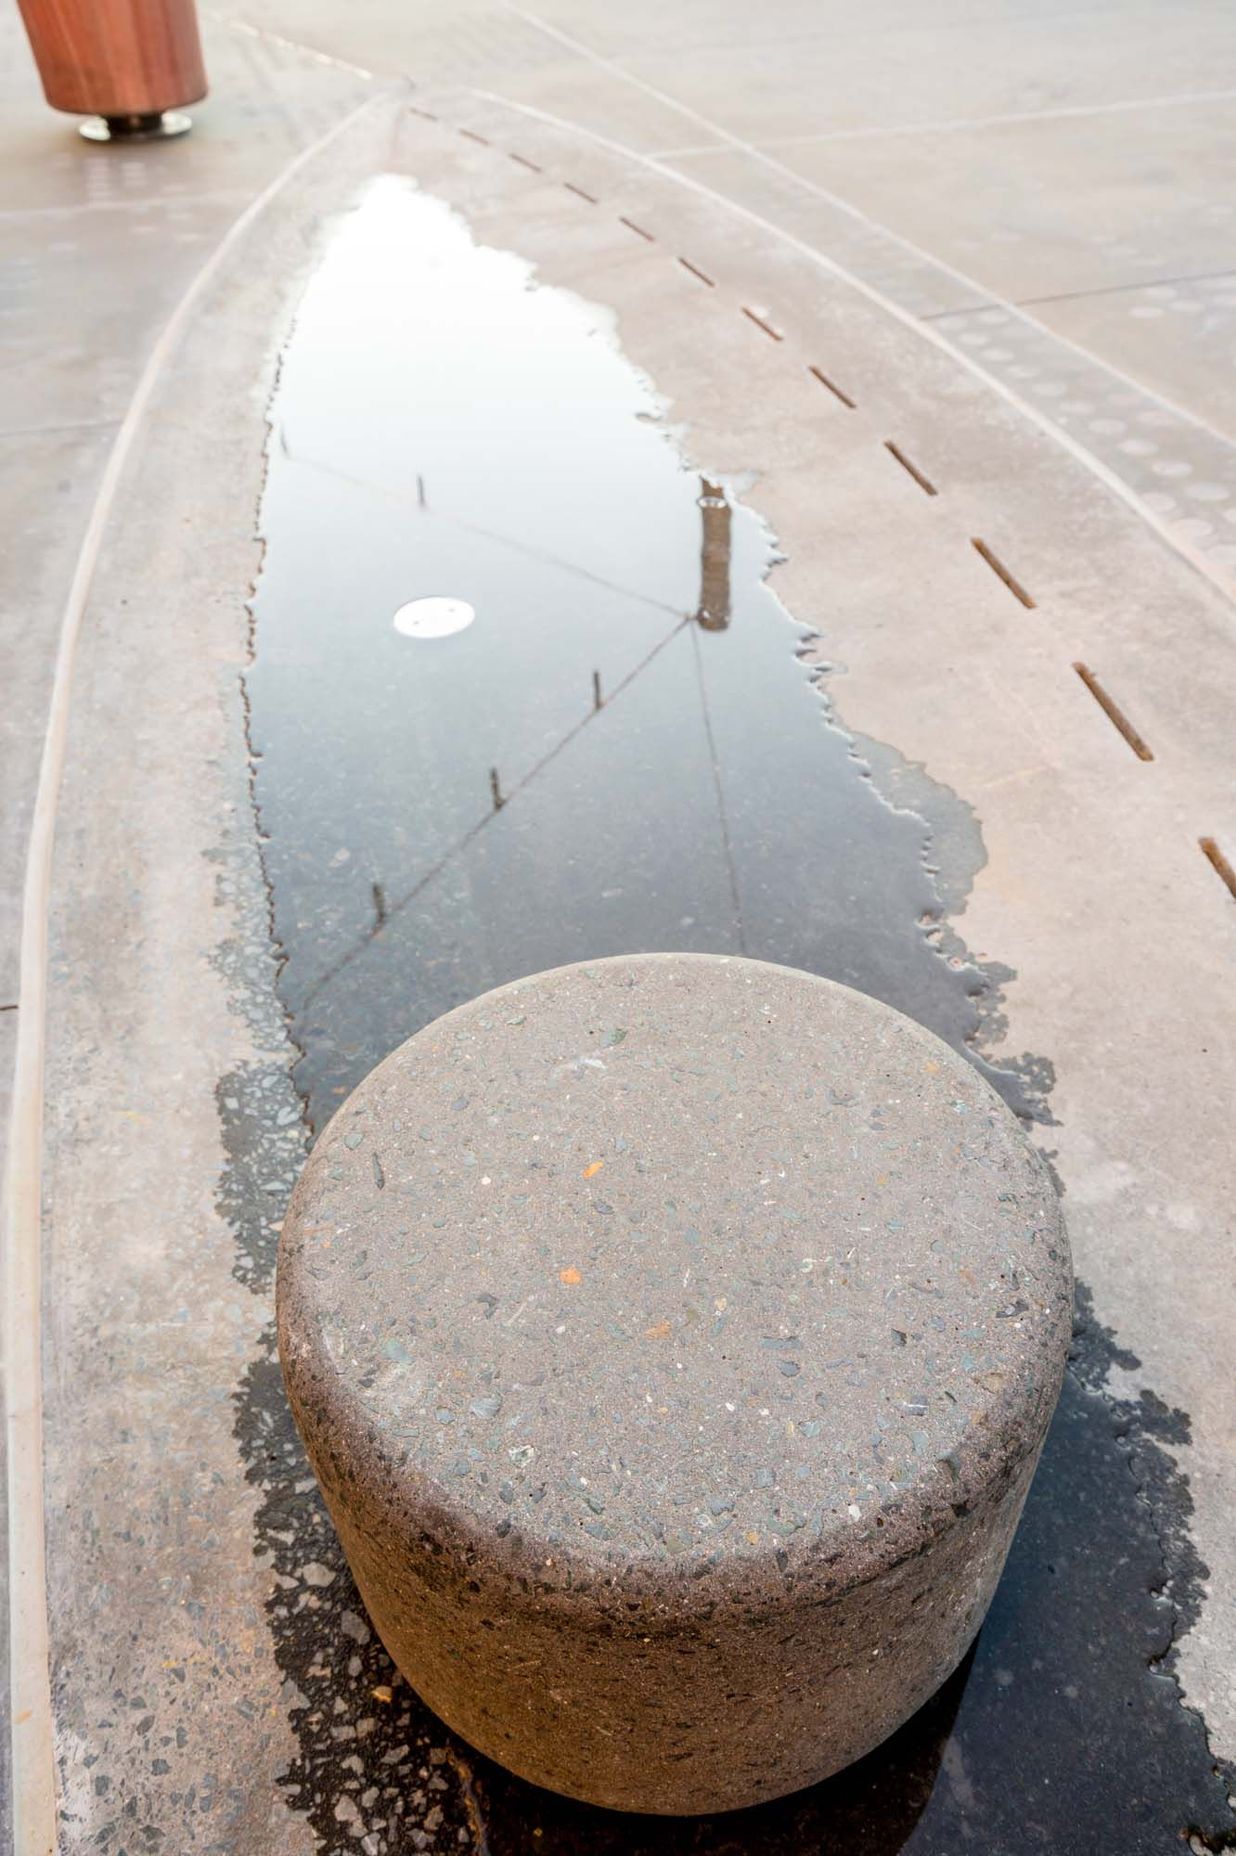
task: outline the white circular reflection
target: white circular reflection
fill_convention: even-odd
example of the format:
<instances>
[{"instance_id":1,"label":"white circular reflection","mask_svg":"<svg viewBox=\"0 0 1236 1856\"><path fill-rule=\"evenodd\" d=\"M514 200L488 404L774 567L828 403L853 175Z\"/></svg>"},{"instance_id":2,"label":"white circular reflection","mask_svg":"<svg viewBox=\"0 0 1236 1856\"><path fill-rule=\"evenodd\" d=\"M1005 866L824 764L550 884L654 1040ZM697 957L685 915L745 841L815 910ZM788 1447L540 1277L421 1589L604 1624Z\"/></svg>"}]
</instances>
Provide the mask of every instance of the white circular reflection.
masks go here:
<instances>
[{"instance_id":1,"label":"white circular reflection","mask_svg":"<svg viewBox=\"0 0 1236 1856\"><path fill-rule=\"evenodd\" d=\"M410 601L396 611L393 621L395 630L405 636L420 639L433 639L445 637L463 630L472 623L476 615L473 607L461 599L437 596Z\"/></svg>"}]
</instances>

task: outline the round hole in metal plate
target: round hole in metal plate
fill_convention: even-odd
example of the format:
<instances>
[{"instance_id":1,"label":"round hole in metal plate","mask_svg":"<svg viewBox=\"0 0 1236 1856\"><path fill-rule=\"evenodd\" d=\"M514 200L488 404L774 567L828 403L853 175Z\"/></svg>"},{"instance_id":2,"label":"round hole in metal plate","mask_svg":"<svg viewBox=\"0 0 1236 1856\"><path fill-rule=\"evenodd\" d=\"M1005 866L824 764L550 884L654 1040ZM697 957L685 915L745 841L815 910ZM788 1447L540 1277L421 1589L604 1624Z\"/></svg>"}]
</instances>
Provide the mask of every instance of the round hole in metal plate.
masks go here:
<instances>
[{"instance_id":1,"label":"round hole in metal plate","mask_svg":"<svg viewBox=\"0 0 1236 1856\"><path fill-rule=\"evenodd\" d=\"M404 636L424 640L443 638L466 629L475 619L475 609L463 599L440 596L432 596L414 600L403 605L395 612L393 622L395 630Z\"/></svg>"}]
</instances>

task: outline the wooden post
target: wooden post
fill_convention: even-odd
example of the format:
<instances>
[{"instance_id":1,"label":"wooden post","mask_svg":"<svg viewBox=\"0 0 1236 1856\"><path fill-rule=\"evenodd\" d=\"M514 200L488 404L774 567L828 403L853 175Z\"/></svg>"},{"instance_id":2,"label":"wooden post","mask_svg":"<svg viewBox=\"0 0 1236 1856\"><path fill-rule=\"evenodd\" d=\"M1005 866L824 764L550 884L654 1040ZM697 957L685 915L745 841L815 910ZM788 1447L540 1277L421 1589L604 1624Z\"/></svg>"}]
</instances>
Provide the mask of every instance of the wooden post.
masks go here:
<instances>
[{"instance_id":1,"label":"wooden post","mask_svg":"<svg viewBox=\"0 0 1236 1856\"><path fill-rule=\"evenodd\" d=\"M103 118L94 131L96 140L168 134L188 125L186 118L164 119L164 113L204 97L207 87L194 0L18 0L48 103L57 110Z\"/></svg>"}]
</instances>

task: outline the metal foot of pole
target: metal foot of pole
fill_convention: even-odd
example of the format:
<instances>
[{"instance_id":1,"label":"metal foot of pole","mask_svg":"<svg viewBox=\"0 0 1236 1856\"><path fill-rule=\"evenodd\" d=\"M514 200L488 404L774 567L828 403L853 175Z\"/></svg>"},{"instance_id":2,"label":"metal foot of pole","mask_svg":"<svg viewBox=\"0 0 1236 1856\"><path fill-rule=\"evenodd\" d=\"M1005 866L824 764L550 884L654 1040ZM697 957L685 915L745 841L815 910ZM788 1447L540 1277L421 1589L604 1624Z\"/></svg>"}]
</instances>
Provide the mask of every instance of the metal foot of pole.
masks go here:
<instances>
[{"instance_id":1,"label":"metal foot of pole","mask_svg":"<svg viewBox=\"0 0 1236 1856\"><path fill-rule=\"evenodd\" d=\"M96 116L88 118L79 125L79 134L88 141L130 143L174 138L187 132L192 126L192 117L180 111L170 111L113 116Z\"/></svg>"}]
</instances>

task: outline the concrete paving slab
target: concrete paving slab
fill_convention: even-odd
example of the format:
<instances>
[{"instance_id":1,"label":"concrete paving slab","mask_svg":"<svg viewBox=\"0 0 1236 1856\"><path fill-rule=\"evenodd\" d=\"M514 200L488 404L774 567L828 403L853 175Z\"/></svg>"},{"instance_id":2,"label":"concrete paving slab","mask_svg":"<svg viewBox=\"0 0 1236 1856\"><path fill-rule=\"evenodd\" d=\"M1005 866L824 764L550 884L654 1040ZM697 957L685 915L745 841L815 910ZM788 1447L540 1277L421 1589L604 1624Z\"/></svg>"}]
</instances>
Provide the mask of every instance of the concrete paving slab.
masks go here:
<instances>
[{"instance_id":1,"label":"concrete paving slab","mask_svg":"<svg viewBox=\"0 0 1236 1856\"><path fill-rule=\"evenodd\" d=\"M1011 33L1039 54L1038 88L1057 94L1070 82L1083 81L1088 73L1068 70L1075 47L1110 29L1120 0L1080 0L1047 14L1035 0L976 0L934 9L929 25L915 0L875 0L859 12L844 0L780 0L774 15L742 6L738 0L684 0L670 11L644 0L616 11L599 0L539 0L527 10L609 56L644 60L675 52L697 53L753 48L761 54L808 39L832 42L838 65L848 63L857 46L860 66L872 57L877 39L892 47L891 62L900 75L902 61L896 49L902 39L921 48L925 35L933 35L928 63L956 64L957 46L976 38L982 57L987 38ZM1143 12L1130 30L1130 50L1140 43L1153 46L1165 36L1162 13L1157 21ZM894 85L882 97L875 119L885 122L900 100ZM958 80L935 77L919 86L913 105L934 84ZM1178 45L1173 55L1182 62L1190 58L1190 47ZM1144 94L1147 75L1136 71L1137 90ZM776 135L775 118L765 118L766 133ZM1006 72L1004 82L1016 81L1017 72ZM1214 69L1207 72L1207 87L1213 87Z\"/></svg>"},{"instance_id":2,"label":"concrete paving slab","mask_svg":"<svg viewBox=\"0 0 1236 1856\"><path fill-rule=\"evenodd\" d=\"M666 165L727 196L813 247L916 316L936 316L985 306L991 298L981 285L942 266L833 197L807 183L775 157L768 157L762 151L726 146L695 154L659 156Z\"/></svg>"},{"instance_id":3,"label":"concrete paving slab","mask_svg":"<svg viewBox=\"0 0 1236 1856\"><path fill-rule=\"evenodd\" d=\"M1033 312L1037 320L1090 352L1104 354L1133 377L1152 386L1229 439L1236 440L1236 270L1215 275L1123 288L1034 303ZM1184 488L1185 500L1204 504L1212 495ZM1215 513L1199 506L1196 515L1205 518Z\"/></svg>"},{"instance_id":4,"label":"concrete paving slab","mask_svg":"<svg viewBox=\"0 0 1236 1856\"><path fill-rule=\"evenodd\" d=\"M1018 311L995 306L936 318L949 339L1128 484L1148 511L1164 523L1185 550L1202 556L1223 576L1236 570L1228 514L1236 494L1236 448L1212 415L1218 409L1212 399L1191 416L1186 406L1139 388L1134 379L1088 357L1084 349L1065 346L1039 324L1037 308L1030 319ZM1187 384L1188 363L1183 354L1159 342L1154 372L1174 390ZM1110 342L1113 353L1120 353L1119 342Z\"/></svg>"},{"instance_id":5,"label":"concrete paving slab","mask_svg":"<svg viewBox=\"0 0 1236 1856\"><path fill-rule=\"evenodd\" d=\"M26 839L44 733L59 624L66 584L58 551L66 531L81 532L114 431L105 423L59 431L25 433L0 439L0 457L8 490L7 519L0 540L0 623L5 641L6 700L0 715L0 786L5 802L0 847L0 1006L15 1001L19 984L17 948Z\"/></svg>"},{"instance_id":6,"label":"concrete paving slab","mask_svg":"<svg viewBox=\"0 0 1236 1856\"><path fill-rule=\"evenodd\" d=\"M1086 321L1085 305L1107 298L1087 295L1056 305L1015 306L848 208L845 201L783 172L779 156L725 149L669 159L669 167L714 188L762 217L775 207L776 223L916 317L927 320L978 367L1126 483L1154 516L1165 523L1186 551L1204 555L1218 573L1229 576L1236 565L1223 512L1236 492L1236 450L1196 383L1206 372L1203 343L1194 363L1191 344L1145 339L1140 357L1106 337L1112 322ZM1195 326L1216 328L1222 318L1222 280L1217 280L1214 319ZM1072 310L1089 347L1064 327ZM1194 411L1188 405L1190 377L1195 384ZM1046 324L1058 309L1059 334Z\"/></svg>"},{"instance_id":7,"label":"concrete paving slab","mask_svg":"<svg viewBox=\"0 0 1236 1856\"><path fill-rule=\"evenodd\" d=\"M167 319L184 289L186 271L196 266L246 202L244 193L152 203L101 214L87 208L57 215L40 240L37 260L31 253L31 226L0 221L0 275L11 312L0 355L9 383L0 420L0 432L20 433L73 426L87 412L91 422L119 423L130 401L143 357L133 323L153 333ZM118 247L129 251L145 273L141 304L135 310L133 274L115 262Z\"/></svg>"},{"instance_id":8,"label":"concrete paving slab","mask_svg":"<svg viewBox=\"0 0 1236 1856\"><path fill-rule=\"evenodd\" d=\"M883 224L927 247L998 294L1015 300L1141 283L1225 268L1236 243L1236 214L1216 150L1226 145L1236 121L1236 97L1132 112L1001 124L944 134L781 146L777 157L810 180L835 189Z\"/></svg>"},{"instance_id":9,"label":"concrete paving slab","mask_svg":"<svg viewBox=\"0 0 1236 1856\"><path fill-rule=\"evenodd\" d=\"M585 117L595 129L644 150L682 140L688 130L692 142L720 140L710 130L691 124L672 103L648 96L636 85L613 80L603 69L591 68L574 49L501 0L469 0L464 6L445 10L433 0L394 13L379 0L370 0L342 15L332 0L315 0L308 8L293 0L277 0L258 11L235 0L227 10L234 23L275 44L281 38L343 60L359 60L366 68L385 76L401 75L418 84L448 83L488 87Z\"/></svg>"},{"instance_id":10,"label":"concrete paving slab","mask_svg":"<svg viewBox=\"0 0 1236 1856\"><path fill-rule=\"evenodd\" d=\"M671 72L653 38L620 54L623 67L742 139L761 141L771 132L778 139L842 130L901 129L910 125L990 118L1064 108L1083 108L1220 89L1236 54L1236 21L1202 0L1169 10L1154 7L1123 15L1118 34L1105 11L1078 10L922 17L892 25L879 19L785 39L766 31L757 61L743 44L712 48L705 30ZM1094 123L1121 124L1124 117L1104 115ZM1155 120L1149 110L1132 121L1140 126ZM577 35L588 43L587 26L576 26ZM982 170L967 169L973 187Z\"/></svg>"}]
</instances>

